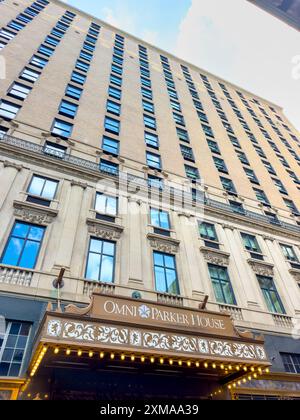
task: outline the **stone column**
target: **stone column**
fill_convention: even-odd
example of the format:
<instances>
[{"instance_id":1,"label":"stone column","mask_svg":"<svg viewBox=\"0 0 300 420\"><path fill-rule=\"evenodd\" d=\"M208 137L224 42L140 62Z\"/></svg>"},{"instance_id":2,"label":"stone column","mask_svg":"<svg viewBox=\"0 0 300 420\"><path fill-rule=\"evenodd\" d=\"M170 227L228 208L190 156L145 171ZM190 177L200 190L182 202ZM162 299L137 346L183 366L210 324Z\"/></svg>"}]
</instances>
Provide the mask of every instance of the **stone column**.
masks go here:
<instances>
[{"instance_id":1,"label":"stone column","mask_svg":"<svg viewBox=\"0 0 300 420\"><path fill-rule=\"evenodd\" d=\"M71 181L71 188L69 197L64 216L64 220L61 232L59 244L56 255L55 264L55 268L59 268L64 267L68 270L70 270L72 257L79 221L82 206L83 196L84 192L87 187L87 184L75 181Z\"/></svg>"},{"instance_id":2,"label":"stone column","mask_svg":"<svg viewBox=\"0 0 300 420\"><path fill-rule=\"evenodd\" d=\"M142 220L141 209L141 202L137 201L133 199L129 198L128 201L128 215L127 215L129 231L129 286L139 285L143 285L143 278L142 255L142 250L143 246L141 236L141 225L144 220Z\"/></svg>"},{"instance_id":3,"label":"stone column","mask_svg":"<svg viewBox=\"0 0 300 420\"><path fill-rule=\"evenodd\" d=\"M1 209L6 200L9 193L17 175L22 169L23 167L12 162L6 161L3 162L3 167L0 173L1 182L0 183L0 209Z\"/></svg>"}]
</instances>

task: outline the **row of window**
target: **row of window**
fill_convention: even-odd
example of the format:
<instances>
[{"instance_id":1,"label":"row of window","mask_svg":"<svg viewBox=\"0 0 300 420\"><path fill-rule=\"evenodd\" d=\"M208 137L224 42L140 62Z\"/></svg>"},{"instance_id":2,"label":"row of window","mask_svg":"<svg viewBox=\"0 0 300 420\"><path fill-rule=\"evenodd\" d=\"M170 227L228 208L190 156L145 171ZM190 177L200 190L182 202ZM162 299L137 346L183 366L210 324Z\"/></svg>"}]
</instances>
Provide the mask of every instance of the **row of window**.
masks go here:
<instances>
[{"instance_id":1,"label":"row of window","mask_svg":"<svg viewBox=\"0 0 300 420\"><path fill-rule=\"evenodd\" d=\"M45 0L37 0L34 2L21 13L17 15L17 17L9 22L6 27L2 27L0 30L0 50L2 50L8 43L10 41L16 37L18 33L22 30L49 4L49 1Z\"/></svg>"}]
</instances>

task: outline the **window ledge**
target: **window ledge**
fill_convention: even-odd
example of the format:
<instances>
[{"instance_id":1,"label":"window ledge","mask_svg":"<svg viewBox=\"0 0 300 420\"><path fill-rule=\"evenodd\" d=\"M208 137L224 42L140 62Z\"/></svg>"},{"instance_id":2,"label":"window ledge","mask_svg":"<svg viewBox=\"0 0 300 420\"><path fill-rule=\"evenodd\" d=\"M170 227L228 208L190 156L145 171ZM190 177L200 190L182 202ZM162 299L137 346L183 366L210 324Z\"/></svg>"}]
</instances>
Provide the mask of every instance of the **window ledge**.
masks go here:
<instances>
[{"instance_id":1,"label":"window ledge","mask_svg":"<svg viewBox=\"0 0 300 420\"><path fill-rule=\"evenodd\" d=\"M88 230L90 234L102 239L113 240L119 240L121 237L124 230L124 227L120 225L113 223L101 220L93 219L87 219Z\"/></svg>"},{"instance_id":2,"label":"window ledge","mask_svg":"<svg viewBox=\"0 0 300 420\"><path fill-rule=\"evenodd\" d=\"M44 224L51 224L58 215L58 211L42 206L28 202L14 201L13 203L14 211L14 215L26 222L39 224L43 225Z\"/></svg>"},{"instance_id":3,"label":"window ledge","mask_svg":"<svg viewBox=\"0 0 300 420\"><path fill-rule=\"evenodd\" d=\"M150 241L151 247L160 252L163 252L171 254L178 253L179 251L180 241L172 238L167 237L152 233L148 233L147 237Z\"/></svg>"}]
</instances>

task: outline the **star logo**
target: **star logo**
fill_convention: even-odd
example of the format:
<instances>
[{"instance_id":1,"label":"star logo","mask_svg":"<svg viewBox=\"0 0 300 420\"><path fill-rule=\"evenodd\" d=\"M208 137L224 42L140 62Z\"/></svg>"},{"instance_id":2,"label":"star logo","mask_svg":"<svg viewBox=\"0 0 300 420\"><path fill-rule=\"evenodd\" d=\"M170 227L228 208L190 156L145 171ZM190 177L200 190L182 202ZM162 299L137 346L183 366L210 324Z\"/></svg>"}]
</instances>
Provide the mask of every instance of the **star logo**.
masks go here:
<instances>
[{"instance_id":1,"label":"star logo","mask_svg":"<svg viewBox=\"0 0 300 420\"><path fill-rule=\"evenodd\" d=\"M138 310L140 317L144 319L148 319L150 316L151 312L149 307L145 305L141 305L143 306L140 306Z\"/></svg>"}]
</instances>

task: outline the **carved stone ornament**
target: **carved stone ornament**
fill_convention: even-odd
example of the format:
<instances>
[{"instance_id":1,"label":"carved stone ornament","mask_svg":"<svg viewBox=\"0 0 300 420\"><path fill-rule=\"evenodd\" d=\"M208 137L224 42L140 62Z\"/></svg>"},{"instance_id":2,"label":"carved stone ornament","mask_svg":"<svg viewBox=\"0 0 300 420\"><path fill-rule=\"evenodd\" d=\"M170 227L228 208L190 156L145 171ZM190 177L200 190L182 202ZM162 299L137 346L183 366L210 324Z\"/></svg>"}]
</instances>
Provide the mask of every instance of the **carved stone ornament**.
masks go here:
<instances>
[{"instance_id":1,"label":"carved stone ornament","mask_svg":"<svg viewBox=\"0 0 300 420\"><path fill-rule=\"evenodd\" d=\"M15 200L13 204L14 210L14 215L25 222L43 225L47 225L52 223L57 216L59 211L54 210L30 203L20 202Z\"/></svg>"},{"instance_id":2,"label":"carved stone ornament","mask_svg":"<svg viewBox=\"0 0 300 420\"><path fill-rule=\"evenodd\" d=\"M294 277L297 282L300 282L300 270L294 269L292 269L289 271L292 276Z\"/></svg>"},{"instance_id":3,"label":"carved stone ornament","mask_svg":"<svg viewBox=\"0 0 300 420\"><path fill-rule=\"evenodd\" d=\"M274 276L274 265L272 264L261 261L250 259L249 258L248 262L252 269L253 269L254 273L261 276L272 277Z\"/></svg>"},{"instance_id":4,"label":"carved stone ornament","mask_svg":"<svg viewBox=\"0 0 300 420\"><path fill-rule=\"evenodd\" d=\"M201 247L200 249L206 261L210 262L209 263L221 266L228 266L230 261L230 254L222 251L209 248L205 247Z\"/></svg>"},{"instance_id":5,"label":"carved stone ornament","mask_svg":"<svg viewBox=\"0 0 300 420\"><path fill-rule=\"evenodd\" d=\"M23 168L23 166L21 165L19 165L13 162L7 161L5 161L3 162L4 168L13 168L17 170L17 171L21 171Z\"/></svg>"},{"instance_id":6,"label":"carved stone ornament","mask_svg":"<svg viewBox=\"0 0 300 420\"><path fill-rule=\"evenodd\" d=\"M88 184L78 181L74 180L71 181L71 186L77 186L82 188L85 189L88 187Z\"/></svg>"},{"instance_id":7,"label":"carved stone ornament","mask_svg":"<svg viewBox=\"0 0 300 420\"><path fill-rule=\"evenodd\" d=\"M170 254L178 253L179 251L180 241L170 238L163 238L159 235L153 234L148 234L147 237L149 239L151 247L157 251Z\"/></svg>"},{"instance_id":8,"label":"carved stone ornament","mask_svg":"<svg viewBox=\"0 0 300 420\"><path fill-rule=\"evenodd\" d=\"M113 223L97 220L92 219L88 219L87 221L88 229L89 233L97 237L98 238L109 240L119 240L121 237L124 230L124 227L120 226Z\"/></svg>"}]
</instances>

